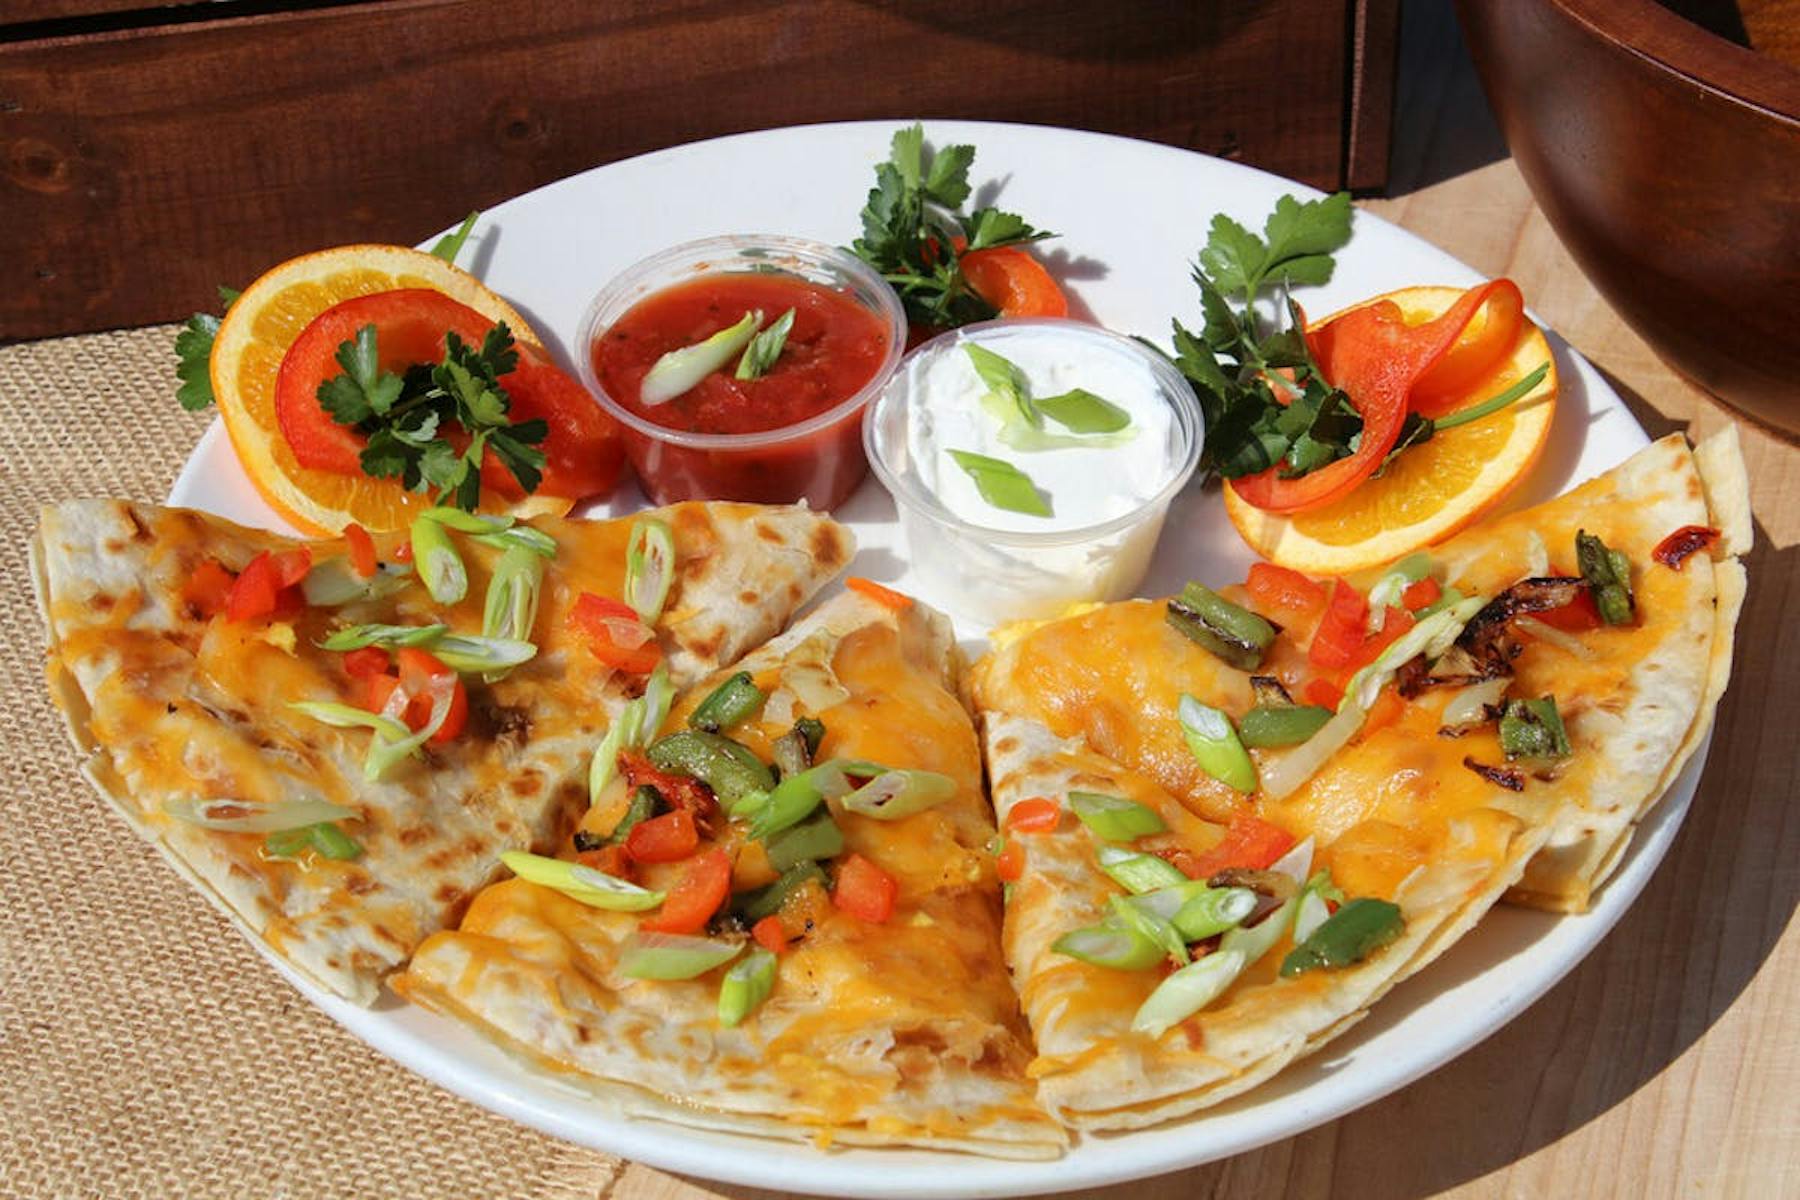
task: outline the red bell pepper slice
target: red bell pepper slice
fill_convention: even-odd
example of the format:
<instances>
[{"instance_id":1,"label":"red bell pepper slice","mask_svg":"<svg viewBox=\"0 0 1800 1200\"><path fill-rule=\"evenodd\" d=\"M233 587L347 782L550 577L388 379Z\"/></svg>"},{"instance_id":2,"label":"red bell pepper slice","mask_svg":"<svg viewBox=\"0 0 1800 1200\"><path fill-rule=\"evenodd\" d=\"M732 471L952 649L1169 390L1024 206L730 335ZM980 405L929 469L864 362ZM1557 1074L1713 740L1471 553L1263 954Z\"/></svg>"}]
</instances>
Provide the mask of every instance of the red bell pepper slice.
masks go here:
<instances>
[{"instance_id":1,"label":"red bell pepper slice","mask_svg":"<svg viewBox=\"0 0 1800 1200\"><path fill-rule=\"evenodd\" d=\"M1602 620L1590 589L1584 587L1578 590L1573 600L1562 606L1532 614L1536 620L1559 630L1575 633L1585 632L1599 628Z\"/></svg>"},{"instance_id":2,"label":"red bell pepper slice","mask_svg":"<svg viewBox=\"0 0 1800 1200\"><path fill-rule=\"evenodd\" d=\"M1436 602L1442 595L1442 588L1434 578L1428 576L1408 586L1403 590L1401 598L1403 606L1412 613Z\"/></svg>"},{"instance_id":3,"label":"red bell pepper slice","mask_svg":"<svg viewBox=\"0 0 1800 1200\"><path fill-rule=\"evenodd\" d=\"M852 852L839 866L834 890L831 894L832 903L841 910L864 921L879 924L891 919L896 907L897 883L890 875L861 855Z\"/></svg>"},{"instance_id":4,"label":"red bell pepper slice","mask_svg":"<svg viewBox=\"0 0 1800 1200\"><path fill-rule=\"evenodd\" d=\"M790 948L785 928L779 916L771 915L756 922L751 928L751 936L760 945L777 955L785 954Z\"/></svg>"},{"instance_id":5,"label":"red bell pepper slice","mask_svg":"<svg viewBox=\"0 0 1800 1200\"><path fill-rule=\"evenodd\" d=\"M432 681L447 676L454 678L449 710L443 724L429 740L430 745L444 745L455 739L467 725L469 704L465 686L453 670L427 651L414 647L401 647L396 654L399 672L397 676L383 672L366 676L366 695L364 707L372 712L383 712L396 690L403 690L407 700L400 719L415 732L424 729L430 722L433 704L429 689Z\"/></svg>"},{"instance_id":6,"label":"red bell pepper slice","mask_svg":"<svg viewBox=\"0 0 1800 1200\"><path fill-rule=\"evenodd\" d=\"M1228 483L1243 501L1265 511L1285 514L1322 506L1344 496L1374 473L1398 439L1408 410L1410 392L1417 379L1452 346L1481 305L1504 281L1495 281L1469 290L1442 316L1416 326L1406 324L1398 305L1386 299L1354 310L1306 334L1309 346L1326 379L1347 393L1364 421L1356 452L1294 479L1281 478L1282 464Z\"/></svg>"},{"instance_id":7,"label":"red bell pepper slice","mask_svg":"<svg viewBox=\"0 0 1800 1200\"><path fill-rule=\"evenodd\" d=\"M1372 663L1385 649L1417 623L1411 614L1400 608L1388 606L1382 629L1367 637L1352 655L1348 667L1352 670L1358 670Z\"/></svg>"},{"instance_id":8,"label":"red bell pepper slice","mask_svg":"<svg viewBox=\"0 0 1800 1200\"><path fill-rule=\"evenodd\" d=\"M209 619L226 609L236 578L233 574L215 559L207 558L200 563L183 586L182 599L204 618Z\"/></svg>"},{"instance_id":9,"label":"red bell pepper slice","mask_svg":"<svg viewBox=\"0 0 1800 1200\"><path fill-rule=\"evenodd\" d=\"M378 556L372 536L359 523L351 522L343 530L348 549L351 568L356 577L366 579L373 577L378 569Z\"/></svg>"},{"instance_id":10,"label":"red bell pepper slice","mask_svg":"<svg viewBox=\"0 0 1800 1200\"><path fill-rule=\"evenodd\" d=\"M657 914L640 922L640 929L655 932L690 934L700 931L729 897L732 868L730 856L722 849L712 849L696 856L668 895Z\"/></svg>"},{"instance_id":11,"label":"red bell pepper slice","mask_svg":"<svg viewBox=\"0 0 1800 1200\"><path fill-rule=\"evenodd\" d=\"M346 673L352 678L365 680L372 677L389 674L391 662L388 650L378 646L366 646L345 653L343 663Z\"/></svg>"}]
</instances>

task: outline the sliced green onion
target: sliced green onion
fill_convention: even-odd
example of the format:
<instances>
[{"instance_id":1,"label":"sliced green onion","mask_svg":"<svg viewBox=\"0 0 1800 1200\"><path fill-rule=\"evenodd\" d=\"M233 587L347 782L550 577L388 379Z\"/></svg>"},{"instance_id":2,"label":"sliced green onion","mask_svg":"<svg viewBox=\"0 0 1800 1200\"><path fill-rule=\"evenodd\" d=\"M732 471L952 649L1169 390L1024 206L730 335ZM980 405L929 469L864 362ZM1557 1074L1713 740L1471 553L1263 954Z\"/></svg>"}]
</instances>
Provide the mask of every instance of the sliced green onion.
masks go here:
<instances>
[{"instance_id":1,"label":"sliced green onion","mask_svg":"<svg viewBox=\"0 0 1800 1200\"><path fill-rule=\"evenodd\" d=\"M302 701L289 703L288 707L330 726L341 728L368 728L395 739L407 737L411 732L404 724L392 718L350 705L335 702Z\"/></svg>"},{"instance_id":2,"label":"sliced green onion","mask_svg":"<svg viewBox=\"0 0 1800 1200\"><path fill-rule=\"evenodd\" d=\"M410 533L415 568L434 601L441 604L454 604L462 600L467 591L468 580L466 568L444 525L424 513L412 521Z\"/></svg>"},{"instance_id":3,"label":"sliced green onion","mask_svg":"<svg viewBox=\"0 0 1800 1200\"><path fill-rule=\"evenodd\" d=\"M1289 706L1278 707L1259 706L1250 709L1238 723L1238 732L1243 745L1250 748L1276 748L1297 745L1306 741L1328 722L1333 715L1332 710L1321 706Z\"/></svg>"},{"instance_id":4,"label":"sliced green onion","mask_svg":"<svg viewBox=\"0 0 1800 1200\"><path fill-rule=\"evenodd\" d=\"M1002 510L1043 517L1052 517L1052 510L1028 475L1013 464L997 458L959 449L946 449L949 456L971 478L982 498L989 504Z\"/></svg>"},{"instance_id":5,"label":"sliced green onion","mask_svg":"<svg viewBox=\"0 0 1800 1200\"><path fill-rule=\"evenodd\" d=\"M1164 948L1132 927L1114 923L1076 929L1057 938L1051 945L1052 951L1095 965L1115 970L1132 971L1147 970L1164 960Z\"/></svg>"},{"instance_id":6,"label":"sliced green onion","mask_svg":"<svg viewBox=\"0 0 1800 1200\"><path fill-rule=\"evenodd\" d=\"M1499 738L1504 755L1508 760L1523 759L1552 759L1566 757L1573 753L1553 695L1539 699L1515 699L1509 702L1499 724Z\"/></svg>"},{"instance_id":7,"label":"sliced green onion","mask_svg":"<svg viewBox=\"0 0 1800 1200\"><path fill-rule=\"evenodd\" d=\"M456 230L441 237L432 247L429 253L447 263L453 264L467 240L480 214L478 210L469 213Z\"/></svg>"},{"instance_id":8,"label":"sliced green onion","mask_svg":"<svg viewBox=\"0 0 1800 1200\"><path fill-rule=\"evenodd\" d=\"M1147 806L1125 798L1092 792L1074 791L1069 794L1070 805L1084 824L1098 836L1108 841L1123 842L1165 831L1166 826L1159 814Z\"/></svg>"},{"instance_id":9,"label":"sliced green onion","mask_svg":"<svg viewBox=\"0 0 1800 1200\"><path fill-rule=\"evenodd\" d=\"M635 747L645 715L645 700L640 697L627 703L608 729L590 762L589 781L590 805L599 803L601 795L616 773L618 756L623 750Z\"/></svg>"},{"instance_id":10,"label":"sliced green onion","mask_svg":"<svg viewBox=\"0 0 1800 1200\"><path fill-rule=\"evenodd\" d=\"M507 671L534 658L538 649L532 642L507 638L446 634L431 645L431 652L446 665L459 672L465 673Z\"/></svg>"},{"instance_id":11,"label":"sliced green onion","mask_svg":"<svg viewBox=\"0 0 1800 1200\"><path fill-rule=\"evenodd\" d=\"M620 973L633 978L659 980L682 980L694 978L735 959L746 944L682 935L640 931L630 936L622 946L619 962Z\"/></svg>"},{"instance_id":12,"label":"sliced green onion","mask_svg":"<svg viewBox=\"0 0 1800 1200\"><path fill-rule=\"evenodd\" d=\"M1154 914L1144 907L1131 904L1126 897L1114 896L1109 898L1114 921L1131 929L1160 947L1176 965L1185 965L1189 960L1185 940L1170 921Z\"/></svg>"},{"instance_id":13,"label":"sliced green onion","mask_svg":"<svg viewBox=\"0 0 1800 1200\"><path fill-rule=\"evenodd\" d=\"M689 728L710 733L715 733L739 724L760 709L766 698L765 694L755 683L752 675L746 671L740 671L731 676L711 692L689 715L687 723Z\"/></svg>"},{"instance_id":14,"label":"sliced green onion","mask_svg":"<svg viewBox=\"0 0 1800 1200\"><path fill-rule=\"evenodd\" d=\"M1111 845L1102 845L1097 849L1096 860L1102 871L1133 894L1141 894L1190 882L1182 872L1161 858Z\"/></svg>"},{"instance_id":15,"label":"sliced green onion","mask_svg":"<svg viewBox=\"0 0 1800 1200\"><path fill-rule=\"evenodd\" d=\"M723 367L747 345L762 323L763 315L760 310L751 310L732 326L720 330L700 342L663 354L643 377L638 397L642 406L653 407L666 403L694 388L707 376Z\"/></svg>"},{"instance_id":16,"label":"sliced green onion","mask_svg":"<svg viewBox=\"0 0 1800 1200\"><path fill-rule=\"evenodd\" d=\"M1290 929L1299 906L1300 893L1298 892L1253 926L1240 925L1226 932L1220 941L1220 951L1233 951L1242 955L1246 966L1256 963L1272 949Z\"/></svg>"},{"instance_id":17,"label":"sliced green onion","mask_svg":"<svg viewBox=\"0 0 1800 1200\"><path fill-rule=\"evenodd\" d=\"M769 801L769 792L754 789L741 794L736 800L723 804L727 815L734 819L749 820Z\"/></svg>"},{"instance_id":18,"label":"sliced green onion","mask_svg":"<svg viewBox=\"0 0 1800 1200\"><path fill-rule=\"evenodd\" d=\"M1166 619L1171 626L1229 665L1245 671L1256 670L1277 636L1274 626L1256 613L1227 601L1199 583L1189 582L1180 595L1167 601Z\"/></svg>"},{"instance_id":19,"label":"sliced green onion","mask_svg":"<svg viewBox=\"0 0 1800 1200\"><path fill-rule=\"evenodd\" d=\"M1309 888L1301 895L1296 912L1293 936L1296 943L1303 943L1328 920L1331 914L1327 900L1315 890Z\"/></svg>"},{"instance_id":20,"label":"sliced green onion","mask_svg":"<svg viewBox=\"0 0 1800 1200\"><path fill-rule=\"evenodd\" d=\"M767 327L759 332L750 340L738 362L734 374L737 379L746 381L760 378L771 368L780 356L795 320L796 310L791 307Z\"/></svg>"},{"instance_id":21,"label":"sliced green onion","mask_svg":"<svg viewBox=\"0 0 1800 1200\"><path fill-rule=\"evenodd\" d=\"M770 770L747 748L721 735L692 730L681 730L663 737L649 746L647 753L653 764L660 770L699 779L710 787L722 802L729 806L751 791L772 792L776 785Z\"/></svg>"},{"instance_id":22,"label":"sliced green onion","mask_svg":"<svg viewBox=\"0 0 1800 1200\"><path fill-rule=\"evenodd\" d=\"M760 889L742 894L733 903L742 913L745 920L752 923L778 913L789 898L811 881L816 881L823 887L825 883L825 874L816 861L806 860L784 869L776 881Z\"/></svg>"},{"instance_id":23,"label":"sliced green onion","mask_svg":"<svg viewBox=\"0 0 1800 1200\"><path fill-rule=\"evenodd\" d=\"M1062 394L1035 400L1036 408L1045 415L1077 434L1112 434L1125 430L1131 423L1129 411L1085 389L1075 388Z\"/></svg>"},{"instance_id":24,"label":"sliced green onion","mask_svg":"<svg viewBox=\"0 0 1800 1200\"><path fill-rule=\"evenodd\" d=\"M1298 842L1267 868L1270 873L1286 875L1295 884L1296 888L1304 886L1308 882L1315 854L1315 838L1310 835Z\"/></svg>"},{"instance_id":25,"label":"sliced green onion","mask_svg":"<svg viewBox=\"0 0 1800 1200\"><path fill-rule=\"evenodd\" d=\"M980 380L989 387L989 393L1004 415L1003 420L1016 420L1032 428L1041 427L1042 421L1030 398L1028 381L1017 366L1001 355L973 341L964 341L962 346Z\"/></svg>"},{"instance_id":26,"label":"sliced green onion","mask_svg":"<svg viewBox=\"0 0 1800 1200\"><path fill-rule=\"evenodd\" d=\"M532 883L551 888L589 906L610 911L638 912L654 909L665 901L665 892L648 890L630 882L576 863L519 851L508 851L501 855L502 863L516 875Z\"/></svg>"},{"instance_id":27,"label":"sliced green onion","mask_svg":"<svg viewBox=\"0 0 1800 1200\"><path fill-rule=\"evenodd\" d=\"M1197 1013L1218 998L1242 972L1247 963L1243 954L1234 950L1220 949L1193 962L1170 975L1147 997L1134 1016L1131 1027L1134 1032L1158 1039L1170 1028Z\"/></svg>"},{"instance_id":28,"label":"sliced green onion","mask_svg":"<svg viewBox=\"0 0 1800 1200\"><path fill-rule=\"evenodd\" d=\"M507 548L496 564L485 597L482 635L488 638L503 638L526 644L530 642L539 606L545 561L541 555L522 547ZM505 675L509 667L489 671L484 678L491 683Z\"/></svg>"},{"instance_id":29,"label":"sliced green onion","mask_svg":"<svg viewBox=\"0 0 1800 1200\"><path fill-rule=\"evenodd\" d=\"M1280 973L1286 979L1320 967L1338 968L1360 962L1373 952L1398 938L1404 930L1405 923L1400 908L1389 901L1360 896L1347 902L1287 955L1281 964Z\"/></svg>"},{"instance_id":30,"label":"sliced green onion","mask_svg":"<svg viewBox=\"0 0 1800 1200\"><path fill-rule=\"evenodd\" d=\"M526 549L546 558L554 558L558 548L557 543L549 534L528 525L516 525L510 528L471 535L472 540L503 551L514 548Z\"/></svg>"},{"instance_id":31,"label":"sliced green onion","mask_svg":"<svg viewBox=\"0 0 1800 1200\"><path fill-rule=\"evenodd\" d=\"M675 574L676 554L672 530L668 523L657 518L643 517L633 522L628 546L625 588L626 600L646 625L653 625L662 613Z\"/></svg>"},{"instance_id":32,"label":"sliced green onion","mask_svg":"<svg viewBox=\"0 0 1800 1200\"><path fill-rule=\"evenodd\" d=\"M615 844L622 843L636 825L655 816L664 805L664 799L658 789L651 785L641 785L633 790L625 811L608 836L608 842Z\"/></svg>"},{"instance_id":33,"label":"sliced green onion","mask_svg":"<svg viewBox=\"0 0 1800 1200\"><path fill-rule=\"evenodd\" d=\"M447 676L442 680L433 680L430 686L433 703L430 717L424 727L404 738L395 740L377 731L366 753L364 763L364 777L371 781L379 780L395 765L413 754L443 727L451 711L455 680Z\"/></svg>"},{"instance_id":34,"label":"sliced green onion","mask_svg":"<svg viewBox=\"0 0 1800 1200\"><path fill-rule=\"evenodd\" d=\"M1634 615L1634 598L1631 583L1631 565L1629 557L1622 552L1608 548L1600 537L1581 531L1576 536L1576 551L1579 568L1591 591L1602 620L1609 625L1630 624Z\"/></svg>"},{"instance_id":35,"label":"sliced green onion","mask_svg":"<svg viewBox=\"0 0 1800 1200\"><path fill-rule=\"evenodd\" d=\"M1216 888L1201 886L1188 895L1180 908L1169 920L1187 941L1199 941L1223 933L1240 925L1255 909L1258 902L1256 893L1247 888L1237 887Z\"/></svg>"},{"instance_id":36,"label":"sliced green onion","mask_svg":"<svg viewBox=\"0 0 1800 1200\"><path fill-rule=\"evenodd\" d=\"M301 582L302 592L308 606L326 608L387 598L405 589L410 580L411 568L405 564L384 564L372 577L357 576L344 557L334 557L315 564Z\"/></svg>"},{"instance_id":37,"label":"sliced green onion","mask_svg":"<svg viewBox=\"0 0 1800 1200\"><path fill-rule=\"evenodd\" d=\"M756 809L745 834L754 840L766 840L773 835L792 828L809 817L825 799L811 771L784 778L769 791L767 800Z\"/></svg>"},{"instance_id":38,"label":"sliced green onion","mask_svg":"<svg viewBox=\"0 0 1800 1200\"><path fill-rule=\"evenodd\" d=\"M829 812L821 810L802 822L769 837L765 844L766 857L774 870L784 872L804 861L829 860L842 853L845 845L842 833Z\"/></svg>"},{"instance_id":39,"label":"sliced green onion","mask_svg":"<svg viewBox=\"0 0 1800 1200\"><path fill-rule=\"evenodd\" d=\"M428 645L449 631L449 626L444 624L432 624L416 626L389 624L362 624L345 627L334 632L319 643L320 648L330 651L349 651L373 645L391 647Z\"/></svg>"},{"instance_id":40,"label":"sliced green onion","mask_svg":"<svg viewBox=\"0 0 1800 1200\"><path fill-rule=\"evenodd\" d=\"M721 983L718 999L718 1018L722 1026L734 1027L764 1002L773 990L778 968L778 957L766 948L758 946L751 949L750 953L730 967Z\"/></svg>"},{"instance_id":41,"label":"sliced green onion","mask_svg":"<svg viewBox=\"0 0 1800 1200\"><path fill-rule=\"evenodd\" d=\"M163 813L186 823L221 832L244 833L265 833L295 829L323 822L357 818L357 811L316 798L285 799L269 802L224 798L197 799L190 797L171 797L162 802Z\"/></svg>"},{"instance_id":42,"label":"sliced green onion","mask_svg":"<svg viewBox=\"0 0 1800 1200\"><path fill-rule=\"evenodd\" d=\"M434 506L426 509L419 516L431 520L449 529L468 534L489 534L510 529L517 519L509 515L494 515L474 513L450 506Z\"/></svg>"},{"instance_id":43,"label":"sliced green onion","mask_svg":"<svg viewBox=\"0 0 1800 1200\"><path fill-rule=\"evenodd\" d=\"M642 697L645 707L639 731L639 742L647 741L656 735L667 720L674 693L666 662L659 662L651 674Z\"/></svg>"},{"instance_id":44,"label":"sliced green onion","mask_svg":"<svg viewBox=\"0 0 1800 1200\"><path fill-rule=\"evenodd\" d=\"M1186 744L1198 765L1209 775L1237 791L1247 794L1255 792L1258 785L1257 769L1228 718L1221 710L1205 704L1190 695L1182 694L1178 708L1178 718Z\"/></svg>"},{"instance_id":45,"label":"sliced green onion","mask_svg":"<svg viewBox=\"0 0 1800 1200\"><path fill-rule=\"evenodd\" d=\"M1414 552L1397 561L1370 589L1367 600L1368 608L1367 631L1371 636L1384 628L1388 607L1401 607L1403 591L1428 576L1435 565L1430 556L1422 552Z\"/></svg>"},{"instance_id":46,"label":"sliced green onion","mask_svg":"<svg viewBox=\"0 0 1800 1200\"><path fill-rule=\"evenodd\" d=\"M313 851L320 857L334 861L352 861L363 853L362 845L332 822L322 822L294 829L271 832L265 839L264 850L271 857L281 859L294 859L307 850Z\"/></svg>"},{"instance_id":47,"label":"sliced green onion","mask_svg":"<svg viewBox=\"0 0 1800 1200\"><path fill-rule=\"evenodd\" d=\"M936 772L914 769L892 769L884 772L842 798L841 805L848 811L883 821L899 820L937 806L957 794L957 784L953 778Z\"/></svg>"}]
</instances>

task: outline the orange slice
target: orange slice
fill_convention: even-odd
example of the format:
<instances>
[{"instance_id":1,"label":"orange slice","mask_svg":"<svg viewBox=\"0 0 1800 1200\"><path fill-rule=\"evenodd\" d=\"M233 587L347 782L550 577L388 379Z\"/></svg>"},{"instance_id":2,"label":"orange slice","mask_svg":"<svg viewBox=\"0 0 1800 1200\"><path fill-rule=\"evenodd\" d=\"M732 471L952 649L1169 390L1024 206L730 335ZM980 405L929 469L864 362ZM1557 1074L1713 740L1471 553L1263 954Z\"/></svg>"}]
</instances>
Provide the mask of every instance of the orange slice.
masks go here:
<instances>
[{"instance_id":1,"label":"orange slice","mask_svg":"<svg viewBox=\"0 0 1800 1200\"><path fill-rule=\"evenodd\" d=\"M396 480L318 471L299 465L282 434L276 412L276 385L281 363L293 341L323 311L351 297L401 288L432 288L497 321L505 321L518 341L542 344L523 318L503 299L470 274L424 252L400 246L365 244L332 248L294 258L264 273L233 302L215 337L209 368L213 391L235 451L247 475L265 500L300 531L313 535L333 535L353 520L371 531L402 529L433 500L428 493L410 493ZM529 496L515 512L566 511L570 502Z\"/></svg>"},{"instance_id":2,"label":"orange slice","mask_svg":"<svg viewBox=\"0 0 1800 1200\"><path fill-rule=\"evenodd\" d=\"M1450 536L1493 508L1531 470L1547 440L1555 408L1558 382L1554 360L1541 330L1526 321L1507 360L1468 391L1469 405L1501 392L1545 362L1551 370L1532 392L1498 413L1442 432L1401 454L1380 478L1368 480L1342 499L1320 508L1283 516L1262 511L1240 499L1229 485L1223 490L1228 514L1237 531L1252 548L1271 562L1313 575L1340 574L1385 563ZM1463 293L1452 288L1407 288L1365 302L1388 299L1398 304L1410 324L1440 315Z\"/></svg>"}]
</instances>

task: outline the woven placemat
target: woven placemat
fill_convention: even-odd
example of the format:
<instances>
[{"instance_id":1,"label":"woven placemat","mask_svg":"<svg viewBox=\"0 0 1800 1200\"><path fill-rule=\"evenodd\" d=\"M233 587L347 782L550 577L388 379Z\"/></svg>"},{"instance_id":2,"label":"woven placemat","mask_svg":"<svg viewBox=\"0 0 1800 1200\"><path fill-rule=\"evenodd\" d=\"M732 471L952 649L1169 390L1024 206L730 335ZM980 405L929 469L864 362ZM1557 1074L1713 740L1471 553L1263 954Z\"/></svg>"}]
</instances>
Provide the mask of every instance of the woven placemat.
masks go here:
<instances>
[{"instance_id":1,"label":"woven placemat","mask_svg":"<svg viewBox=\"0 0 1800 1200\"><path fill-rule=\"evenodd\" d=\"M43 669L44 638L27 571L27 541L40 503L79 495L161 499L210 418L185 414L175 405L171 326L0 347L0 617L0 969L0 1194L9 1197L527 1197L592 1200L610 1191L622 1164L508 1123L403 1070L338 1028L281 980L249 945L90 792L46 693Z\"/></svg>"}]
</instances>

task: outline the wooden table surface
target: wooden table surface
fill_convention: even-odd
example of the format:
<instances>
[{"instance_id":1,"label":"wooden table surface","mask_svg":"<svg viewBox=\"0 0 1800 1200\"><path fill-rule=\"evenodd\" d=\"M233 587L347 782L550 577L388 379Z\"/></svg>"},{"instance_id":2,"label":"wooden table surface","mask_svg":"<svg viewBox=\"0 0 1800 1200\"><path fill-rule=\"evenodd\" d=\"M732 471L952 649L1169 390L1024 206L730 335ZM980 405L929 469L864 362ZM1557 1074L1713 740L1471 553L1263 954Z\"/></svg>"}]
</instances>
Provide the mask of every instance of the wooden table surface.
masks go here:
<instances>
[{"instance_id":1,"label":"wooden table surface","mask_svg":"<svg viewBox=\"0 0 1800 1200\"><path fill-rule=\"evenodd\" d=\"M1738 419L1752 485L1757 534L1733 680L1722 704L1700 792L1679 836L1643 895L1586 961L1523 1015L1459 1059L1382 1101L1297 1137L1192 1170L1094 1193L1109 1200L1331 1196L1340 1200L1469 1197L1800 1196L1800 926L1789 927L1800 896L1800 670L1800 624L1788 611L1800 593L1800 446L1752 426L1673 374L1610 310L1563 250L1506 153L1445 12L1408 17L1391 197L1362 206L1424 237L1488 275L1514 278L1536 312L1597 366L1653 437L1685 427L1696 438ZM766 1197L774 1194L683 1179L631 1163L613 1180L604 1200L689 1200Z\"/></svg>"}]
</instances>

